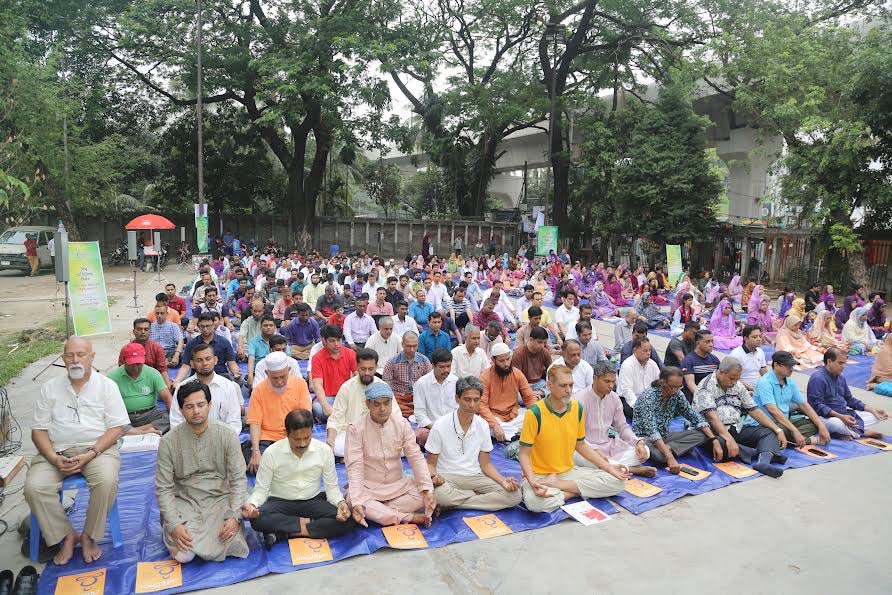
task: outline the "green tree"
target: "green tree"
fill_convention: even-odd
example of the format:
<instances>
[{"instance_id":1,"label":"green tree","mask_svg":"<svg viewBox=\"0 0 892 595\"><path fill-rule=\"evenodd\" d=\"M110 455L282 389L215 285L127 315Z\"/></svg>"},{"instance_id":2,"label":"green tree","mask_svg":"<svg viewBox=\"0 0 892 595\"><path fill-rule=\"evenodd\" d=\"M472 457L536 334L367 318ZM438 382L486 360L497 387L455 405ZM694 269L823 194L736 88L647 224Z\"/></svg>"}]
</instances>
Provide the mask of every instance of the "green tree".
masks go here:
<instances>
[{"instance_id":1,"label":"green tree","mask_svg":"<svg viewBox=\"0 0 892 595\"><path fill-rule=\"evenodd\" d=\"M802 207L802 219L822 233L828 264L847 262L850 275L863 284L868 281L861 249L862 232L879 227L888 229L892 192L889 181L889 161L884 156L885 141L888 137L888 88L883 85L883 66L889 63L888 30L881 29L866 37L856 28L840 24L840 15L871 7L872 2L859 2L840 6L829 3L810 15L781 11L770 3L743 15L734 10L722 17L734 22L734 29L705 50L722 58L706 67L706 82L731 100L734 111L750 114L753 122L765 135L780 135L784 141L784 153L777 155L776 170L781 178L780 197L785 203Z\"/></svg>"},{"instance_id":2,"label":"green tree","mask_svg":"<svg viewBox=\"0 0 892 595\"><path fill-rule=\"evenodd\" d=\"M362 171L363 183L370 198L384 209L386 218L399 205L401 190L401 178L398 166L385 164L377 161L366 165Z\"/></svg>"},{"instance_id":3,"label":"green tree","mask_svg":"<svg viewBox=\"0 0 892 595\"><path fill-rule=\"evenodd\" d=\"M396 16L397 2L387 0L372 3L328 2L244 1L204 0L204 103L233 105L244 112L251 123L250 132L267 145L284 172L290 228L305 239L316 217L316 202L323 184L328 155L338 134L348 136L347 128L377 130L378 115L389 99L385 83L374 75L370 63L380 30ZM103 0L86 4L54 0L33 7L50 29L72 40L71 51L101 58L109 63L103 74L122 87L132 86L147 89L179 108L194 106L196 74L196 6L192 0L154 0L132 3ZM364 113L356 112L357 105L364 104Z\"/></svg>"},{"instance_id":4,"label":"green tree","mask_svg":"<svg viewBox=\"0 0 892 595\"><path fill-rule=\"evenodd\" d=\"M423 1L410 3L406 18L393 28L390 40L382 49L383 68L387 70L417 118L419 126L395 124L404 151L414 151L417 143L433 163L443 170L457 212L465 216L479 217L485 213L487 188L495 173L496 162L502 154L499 145L508 135L533 126L543 119L546 105L535 83L537 76L534 49L540 4L529 0L440 0L434 3Z\"/></svg>"}]
</instances>

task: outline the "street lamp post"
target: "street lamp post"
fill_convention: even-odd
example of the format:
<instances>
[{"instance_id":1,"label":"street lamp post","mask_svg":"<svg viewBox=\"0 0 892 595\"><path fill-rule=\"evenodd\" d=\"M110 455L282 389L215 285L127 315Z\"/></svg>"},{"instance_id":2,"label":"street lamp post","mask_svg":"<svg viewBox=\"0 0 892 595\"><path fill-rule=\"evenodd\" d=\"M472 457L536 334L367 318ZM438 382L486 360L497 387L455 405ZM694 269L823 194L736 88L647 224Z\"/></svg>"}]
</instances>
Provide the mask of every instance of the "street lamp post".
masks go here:
<instances>
[{"instance_id":1,"label":"street lamp post","mask_svg":"<svg viewBox=\"0 0 892 595\"><path fill-rule=\"evenodd\" d=\"M545 210L544 217L546 224L554 222L554 213L549 216L548 195L551 189L551 178L553 167L554 151L553 151L555 120L557 116L557 69L560 63L560 58L558 54L558 44L564 42L565 38L566 26L562 24L549 23L546 27L544 38L547 43L551 43L554 57L554 64L551 69L550 94L550 104L548 134L549 169L547 170L545 200ZM557 201L553 199L551 203L552 211Z\"/></svg>"}]
</instances>

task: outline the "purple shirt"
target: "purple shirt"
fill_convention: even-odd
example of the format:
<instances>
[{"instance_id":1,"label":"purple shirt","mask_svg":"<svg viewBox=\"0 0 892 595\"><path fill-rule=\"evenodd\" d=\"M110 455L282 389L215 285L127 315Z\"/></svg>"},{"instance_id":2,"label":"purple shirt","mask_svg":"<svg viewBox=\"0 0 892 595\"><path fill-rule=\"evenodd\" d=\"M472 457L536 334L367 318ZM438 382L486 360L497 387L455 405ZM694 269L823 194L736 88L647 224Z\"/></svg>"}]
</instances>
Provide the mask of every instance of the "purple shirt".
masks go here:
<instances>
[{"instance_id":1,"label":"purple shirt","mask_svg":"<svg viewBox=\"0 0 892 595\"><path fill-rule=\"evenodd\" d=\"M830 417L831 412L848 415L850 409L858 411L864 411L864 404L853 396L848 386L845 378L841 375L835 377L827 372L826 368L822 367L815 374L810 377L807 387L807 401L821 417Z\"/></svg>"},{"instance_id":2,"label":"purple shirt","mask_svg":"<svg viewBox=\"0 0 892 595\"><path fill-rule=\"evenodd\" d=\"M298 317L294 317L287 325L283 325L279 332L286 338L288 345L296 345L304 347L321 341L319 325L313 318L309 318L306 323L301 323Z\"/></svg>"}]
</instances>

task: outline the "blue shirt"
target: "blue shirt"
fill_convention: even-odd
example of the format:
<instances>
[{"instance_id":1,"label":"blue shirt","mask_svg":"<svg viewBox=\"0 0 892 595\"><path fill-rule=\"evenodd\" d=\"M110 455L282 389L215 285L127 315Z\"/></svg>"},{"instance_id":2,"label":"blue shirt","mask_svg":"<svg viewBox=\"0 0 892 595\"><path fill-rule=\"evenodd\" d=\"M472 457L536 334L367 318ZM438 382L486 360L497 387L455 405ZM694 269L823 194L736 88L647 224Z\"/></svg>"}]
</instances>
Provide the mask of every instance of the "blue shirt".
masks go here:
<instances>
[{"instance_id":1,"label":"blue shirt","mask_svg":"<svg viewBox=\"0 0 892 595\"><path fill-rule=\"evenodd\" d=\"M261 334L259 334L252 338L248 345L248 356L255 356L255 365L270 353L270 348L268 340L265 340Z\"/></svg>"},{"instance_id":2,"label":"blue shirt","mask_svg":"<svg viewBox=\"0 0 892 595\"><path fill-rule=\"evenodd\" d=\"M859 400L853 397L845 378L841 375L835 377L827 372L826 368L822 367L815 374L810 377L807 387L807 401L821 417L829 417L833 411L840 414L849 415L849 410L864 411L864 404Z\"/></svg>"},{"instance_id":3,"label":"blue shirt","mask_svg":"<svg viewBox=\"0 0 892 595\"><path fill-rule=\"evenodd\" d=\"M408 313L415 321L425 329L427 329L429 316L434 310L432 306L427 302L422 306L416 301L409 306Z\"/></svg>"},{"instance_id":4,"label":"blue shirt","mask_svg":"<svg viewBox=\"0 0 892 595\"><path fill-rule=\"evenodd\" d=\"M218 374L229 374L229 370L226 363L230 361L235 361L235 353L230 342L221 337L215 335L208 344L212 347L215 355L218 359L217 363L214 368L214 372ZM192 349L204 341L201 334L188 341L184 349L182 361L187 364L191 361L191 355Z\"/></svg>"},{"instance_id":5,"label":"blue shirt","mask_svg":"<svg viewBox=\"0 0 892 595\"><path fill-rule=\"evenodd\" d=\"M425 356L427 359L431 359L433 351L438 348L444 348L451 351L451 340L449 335L441 329L436 335L429 330L425 330L419 337L419 343L418 352Z\"/></svg>"},{"instance_id":6,"label":"blue shirt","mask_svg":"<svg viewBox=\"0 0 892 595\"><path fill-rule=\"evenodd\" d=\"M789 377L782 386L773 370L769 370L756 384L754 394L754 400L759 407L770 419L774 419L770 412L766 409L766 405L773 404L788 418L791 404L799 405L806 402L796 384ZM747 417L745 425L756 426L761 425L751 417Z\"/></svg>"},{"instance_id":7,"label":"blue shirt","mask_svg":"<svg viewBox=\"0 0 892 595\"><path fill-rule=\"evenodd\" d=\"M319 325L313 318L309 318L306 323L301 323L299 318L295 316L290 322L284 325L280 331L284 335L287 340L289 345L295 345L304 347L321 341Z\"/></svg>"}]
</instances>

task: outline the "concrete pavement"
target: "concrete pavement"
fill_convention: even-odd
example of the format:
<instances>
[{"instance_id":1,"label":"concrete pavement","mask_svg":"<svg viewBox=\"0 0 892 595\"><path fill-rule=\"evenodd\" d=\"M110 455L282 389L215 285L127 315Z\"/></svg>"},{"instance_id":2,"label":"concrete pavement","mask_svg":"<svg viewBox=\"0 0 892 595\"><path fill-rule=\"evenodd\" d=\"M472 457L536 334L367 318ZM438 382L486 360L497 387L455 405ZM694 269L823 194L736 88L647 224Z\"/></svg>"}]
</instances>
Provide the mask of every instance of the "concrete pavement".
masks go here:
<instances>
[{"instance_id":1,"label":"concrete pavement","mask_svg":"<svg viewBox=\"0 0 892 595\"><path fill-rule=\"evenodd\" d=\"M886 453L790 471L781 479L760 478L695 497L688 497L638 516L622 511L609 522L588 528L569 521L543 529L423 551L382 551L318 568L262 578L204 592L218 594L281 593L298 585L332 592L379 593L409 590L418 593L559 593L574 591L597 593L710 593L892 593L892 570L886 552L892 537L892 523L888 519L892 481L892 455ZM114 333L94 339L97 367L104 372L115 364L119 348L127 341L135 311L143 316L159 287L147 273L138 281L141 309L128 308L127 290L132 294L132 284L121 283L119 300L112 308ZM19 490L25 477L22 472L8 489L0 516L11 528L0 540L0 568L18 569L29 562L18 552L21 542L15 529L28 512ZM52 358L30 365L9 389L13 410L23 429L23 454L34 454L29 427L32 403L43 381L63 372L53 367L34 383L30 378ZM892 401L856 388L855 396L873 405L892 410ZM598 321L596 329L607 345L612 344L612 325ZM174 269L164 276L181 286L191 275ZM652 341L662 354L669 341L655 335ZM804 391L808 377L796 373L795 380ZM884 433L892 433L892 421L878 426ZM106 272L107 278L128 276L129 272ZM0 288L16 280L0 277Z\"/></svg>"}]
</instances>

